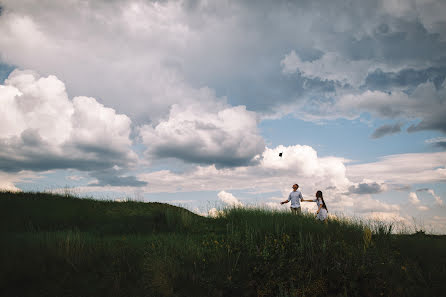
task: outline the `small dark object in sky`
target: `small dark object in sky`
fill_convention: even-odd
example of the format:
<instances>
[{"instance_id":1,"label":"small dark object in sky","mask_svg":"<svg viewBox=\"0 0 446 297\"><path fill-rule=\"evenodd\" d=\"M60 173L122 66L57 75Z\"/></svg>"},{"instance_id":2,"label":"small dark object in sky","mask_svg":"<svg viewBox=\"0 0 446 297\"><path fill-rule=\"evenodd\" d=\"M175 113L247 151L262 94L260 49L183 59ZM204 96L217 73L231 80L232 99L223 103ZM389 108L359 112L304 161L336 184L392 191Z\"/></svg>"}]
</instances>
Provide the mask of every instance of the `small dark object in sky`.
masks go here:
<instances>
[{"instance_id":1,"label":"small dark object in sky","mask_svg":"<svg viewBox=\"0 0 446 297\"><path fill-rule=\"evenodd\" d=\"M280 154L279 152L279 157L282 157L282 153L283 155L282 151Z\"/></svg>"}]
</instances>

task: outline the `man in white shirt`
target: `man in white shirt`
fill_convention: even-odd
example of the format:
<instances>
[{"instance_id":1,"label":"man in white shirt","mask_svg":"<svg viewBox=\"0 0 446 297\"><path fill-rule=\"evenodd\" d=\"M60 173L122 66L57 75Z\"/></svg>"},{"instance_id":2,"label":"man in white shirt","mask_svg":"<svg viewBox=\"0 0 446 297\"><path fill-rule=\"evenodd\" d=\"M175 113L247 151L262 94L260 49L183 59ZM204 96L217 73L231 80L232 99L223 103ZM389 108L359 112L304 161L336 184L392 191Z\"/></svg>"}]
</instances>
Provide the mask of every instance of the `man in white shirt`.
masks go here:
<instances>
[{"instance_id":1,"label":"man in white shirt","mask_svg":"<svg viewBox=\"0 0 446 297\"><path fill-rule=\"evenodd\" d=\"M281 204L285 204L286 203L291 202L291 209L292 213L296 214L300 214L301 213L301 209L300 202L304 199L300 190L298 190L299 186L298 184L295 184L292 186L293 190L289 195L288 199L282 202L281 203Z\"/></svg>"}]
</instances>

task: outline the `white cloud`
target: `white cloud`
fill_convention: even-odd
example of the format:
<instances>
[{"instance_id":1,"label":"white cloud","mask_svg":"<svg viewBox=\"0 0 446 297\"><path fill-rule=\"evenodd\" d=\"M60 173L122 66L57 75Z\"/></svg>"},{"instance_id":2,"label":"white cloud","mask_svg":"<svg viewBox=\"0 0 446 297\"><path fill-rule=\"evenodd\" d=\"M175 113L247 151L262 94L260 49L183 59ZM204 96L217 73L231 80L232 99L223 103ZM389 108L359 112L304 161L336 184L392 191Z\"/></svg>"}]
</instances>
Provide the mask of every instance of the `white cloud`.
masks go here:
<instances>
[{"instance_id":1,"label":"white cloud","mask_svg":"<svg viewBox=\"0 0 446 297\"><path fill-rule=\"evenodd\" d=\"M330 157L321 158L317 156L317 152L311 147L306 145L284 146L280 145L272 149L266 148L262 155L261 164L261 168L267 171L273 171L286 172L287 174L294 175L298 178L316 178L319 180L323 180L331 186L340 187L346 186L349 182L345 177L345 168L344 163L348 161L342 158ZM283 153L281 158L278 153Z\"/></svg>"},{"instance_id":2,"label":"white cloud","mask_svg":"<svg viewBox=\"0 0 446 297\"><path fill-rule=\"evenodd\" d=\"M410 192L409 195L409 200L410 204L411 204L416 207L416 209L420 210L421 211L425 211L429 210L429 207L422 205L420 205L420 201L416 193L414 192Z\"/></svg>"},{"instance_id":3,"label":"white cloud","mask_svg":"<svg viewBox=\"0 0 446 297\"><path fill-rule=\"evenodd\" d=\"M2 181L0 184L0 191L16 192L20 192L21 190L15 186L12 182L8 182Z\"/></svg>"},{"instance_id":4,"label":"white cloud","mask_svg":"<svg viewBox=\"0 0 446 297\"><path fill-rule=\"evenodd\" d=\"M334 212L339 211L343 213L347 213L362 214L374 212L387 213L392 213L399 212L400 206L396 204L385 203L385 202L375 199L371 198L370 194L357 197L339 196L332 201L336 203L331 204L327 203L328 208L333 208ZM324 197L325 200L325 194Z\"/></svg>"},{"instance_id":5,"label":"white cloud","mask_svg":"<svg viewBox=\"0 0 446 297\"><path fill-rule=\"evenodd\" d=\"M425 140L426 143L431 144L442 143L446 143L446 137L435 137L437 138L433 138Z\"/></svg>"},{"instance_id":6,"label":"white cloud","mask_svg":"<svg viewBox=\"0 0 446 297\"><path fill-rule=\"evenodd\" d=\"M186 162L214 164L221 166L237 166L249 164L255 156L261 153L264 148L264 142L258 131L256 113L248 111L244 106L231 107L218 102L211 94L206 94L210 97L206 105L173 105L170 111L169 117L166 121L162 121L155 126L145 125L139 129L143 142L148 148L146 153L150 159L157 158L176 158Z\"/></svg>"},{"instance_id":7,"label":"white cloud","mask_svg":"<svg viewBox=\"0 0 446 297\"><path fill-rule=\"evenodd\" d=\"M433 196L435 200L435 204L441 206L443 205L443 202L440 196L436 195L436 194L433 189L429 189L428 192L429 193Z\"/></svg>"},{"instance_id":8,"label":"white cloud","mask_svg":"<svg viewBox=\"0 0 446 297\"><path fill-rule=\"evenodd\" d=\"M385 184L379 184L373 181L367 179L363 179L363 181L357 184L355 184L351 185L348 189L348 193L345 194L376 194L387 190L388 186Z\"/></svg>"},{"instance_id":9,"label":"white cloud","mask_svg":"<svg viewBox=\"0 0 446 297\"><path fill-rule=\"evenodd\" d=\"M226 204L232 207L240 207L244 205L232 194L224 191L220 191L217 195L220 200L222 201Z\"/></svg>"},{"instance_id":10,"label":"white cloud","mask_svg":"<svg viewBox=\"0 0 446 297\"><path fill-rule=\"evenodd\" d=\"M0 191L6 191L17 192L21 191L20 189L15 186L15 183L19 182L22 180L18 175L14 176L10 174L5 174L1 172L0 173Z\"/></svg>"},{"instance_id":11,"label":"white cloud","mask_svg":"<svg viewBox=\"0 0 446 297\"><path fill-rule=\"evenodd\" d=\"M322 191L330 213L373 218L383 217L387 220L407 221L402 215L408 211L399 204L386 202L370 195L389 190L391 184L399 184L434 183L444 179L443 173L438 172L439 166L444 166L446 157L445 153L409 154L387 156L377 162L355 165L345 165L346 160L341 158L327 157L318 157L316 151L309 146L295 146L280 146L273 148L266 148L258 164L251 166L241 166L233 168L217 168L213 165L191 167L183 172L174 172L170 170L163 170L140 174L138 178L149 184L141 189L149 193L167 192L219 191L225 188L225 192L219 192L219 199L225 199L230 203L239 205L239 200L229 193L233 190L246 191L252 194L262 194L278 191L282 193L282 198L274 196L264 202L259 201L256 206L287 210L287 206L280 206L278 202L286 198L291 189L291 185L297 182L300 186L305 199L312 199L317 189ZM315 203L302 203L303 209L310 212L315 212ZM427 207L417 203L410 211L427 211ZM90 187L89 191L101 190L100 187ZM354 193L348 192L353 185L355 189ZM283 153L282 159L278 156L279 152ZM126 190L118 187L115 191ZM252 204L246 203L248 207Z\"/></svg>"},{"instance_id":12,"label":"white cloud","mask_svg":"<svg viewBox=\"0 0 446 297\"><path fill-rule=\"evenodd\" d=\"M304 192L308 191L313 196L317 188L335 187L346 190L350 184L345 175L344 159L332 157L318 158L316 151L310 147L296 145L287 147L281 146L271 149L266 147L258 164L250 166L241 166L234 168L217 168L213 165L207 166L197 166L179 174L169 170L163 170L139 175L140 179L146 181L150 185L145 189L150 192L172 192L179 188L183 191L218 191L223 188L228 190L235 189L246 189L264 192L286 189L290 190L291 185L297 182L302 185ZM278 154L283 151L283 157L279 159ZM175 184L176 188L171 187Z\"/></svg>"},{"instance_id":13,"label":"white cloud","mask_svg":"<svg viewBox=\"0 0 446 297\"><path fill-rule=\"evenodd\" d=\"M109 168L117 164L125 167L136 160L136 154L131 150L130 129L131 121L127 116L119 114L97 102L94 98L76 97L72 100L68 99L64 83L54 76L40 77L37 73L28 70L22 71L14 70L0 89L0 157L5 171L18 171L26 169L39 171L57 168L77 168L81 170L91 170Z\"/></svg>"},{"instance_id":14,"label":"white cloud","mask_svg":"<svg viewBox=\"0 0 446 297\"><path fill-rule=\"evenodd\" d=\"M14 173L10 173L10 172L7 173L0 171L0 191L3 191L1 190L16 192L21 191L21 189L16 186L19 183L24 183L32 181L38 181L41 177L34 173L35 172L27 171L22 171Z\"/></svg>"},{"instance_id":15,"label":"white cloud","mask_svg":"<svg viewBox=\"0 0 446 297\"><path fill-rule=\"evenodd\" d=\"M443 201L439 195L437 195L433 189L425 188L420 188L422 189L417 189L417 192L426 192L430 194L435 200L435 205L440 206L444 205L443 204Z\"/></svg>"},{"instance_id":16,"label":"white cloud","mask_svg":"<svg viewBox=\"0 0 446 297\"><path fill-rule=\"evenodd\" d=\"M376 116L387 117L391 118L401 116L413 105L417 103L410 100L408 95L402 92L394 92L391 94L379 91L372 91L368 90L359 95L351 94L343 95L336 104L337 108L344 112L354 112L359 116L360 112L367 111ZM392 101L392 105L388 103Z\"/></svg>"},{"instance_id":17,"label":"white cloud","mask_svg":"<svg viewBox=\"0 0 446 297\"><path fill-rule=\"evenodd\" d=\"M409 202L414 205L416 205L420 204L420 201L416 193L414 192L410 192L409 195Z\"/></svg>"},{"instance_id":18,"label":"white cloud","mask_svg":"<svg viewBox=\"0 0 446 297\"><path fill-rule=\"evenodd\" d=\"M437 153L422 153L400 154L386 156L381 158L376 162L353 165L347 166L347 176L351 179L355 179L355 177L362 177L367 176L369 179L390 184L408 184L429 183L444 182L446 179L446 170L444 167L446 163L446 152L439 152Z\"/></svg>"},{"instance_id":19,"label":"white cloud","mask_svg":"<svg viewBox=\"0 0 446 297\"><path fill-rule=\"evenodd\" d=\"M431 81L419 84L409 95L403 90L395 90L391 92L386 92L377 90L373 91L369 90L359 93L352 92L344 94L341 93L337 96L335 101L321 103L318 107L318 116L310 115L306 117L310 120L343 118L350 119L360 118L361 113L366 112L377 118L392 119L417 120L422 120L418 123L407 128L409 132L413 132L423 130L439 130L446 133L446 122L444 118L446 110L446 80L441 87L437 89Z\"/></svg>"},{"instance_id":20,"label":"white cloud","mask_svg":"<svg viewBox=\"0 0 446 297\"><path fill-rule=\"evenodd\" d=\"M208 214L206 214L210 217L214 217L215 218L224 214L225 213L221 210L217 210L216 208L211 208L208 212Z\"/></svg>"},{"instance_id":21,"label":"white cloud","mask_svg":"<svg viewBox=\"0 0 446 297\"><path fill-rule=\"evenodd\" d=\"M43 140L56 144L60 144L67 140L71 132L71 128L70 119L74 111L72 104L69 100L66 93L64 84L54 76L40 77L37 73L30 71L16 71L10 74L3 87L0 91L2 103L0 122L0 136L7 137L17 136L27 129L34 129L38 131Z\"/></svg>"}]
</instances>

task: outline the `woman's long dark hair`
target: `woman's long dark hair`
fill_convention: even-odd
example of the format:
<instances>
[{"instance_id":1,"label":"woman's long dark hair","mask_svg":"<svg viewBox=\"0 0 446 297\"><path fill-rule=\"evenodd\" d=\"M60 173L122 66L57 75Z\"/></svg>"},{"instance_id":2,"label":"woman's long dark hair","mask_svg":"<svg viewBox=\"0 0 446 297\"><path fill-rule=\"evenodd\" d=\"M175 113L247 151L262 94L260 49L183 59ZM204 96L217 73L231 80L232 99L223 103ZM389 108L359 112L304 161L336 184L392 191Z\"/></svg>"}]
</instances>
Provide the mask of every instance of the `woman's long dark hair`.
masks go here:
<instances>
[{"instance_id":1,"label":"woman's long dark hair","mask_svg":"<svg viewBox=\"0 0 446 297\"><path fill-rule=\"evenodd\" d=\"M328 213L328 210L324 201L322 191L321 192L320 190L316 192L316 197L321 198L323 205L322 207L326 209Z\"/></svg>"}]
</instances>

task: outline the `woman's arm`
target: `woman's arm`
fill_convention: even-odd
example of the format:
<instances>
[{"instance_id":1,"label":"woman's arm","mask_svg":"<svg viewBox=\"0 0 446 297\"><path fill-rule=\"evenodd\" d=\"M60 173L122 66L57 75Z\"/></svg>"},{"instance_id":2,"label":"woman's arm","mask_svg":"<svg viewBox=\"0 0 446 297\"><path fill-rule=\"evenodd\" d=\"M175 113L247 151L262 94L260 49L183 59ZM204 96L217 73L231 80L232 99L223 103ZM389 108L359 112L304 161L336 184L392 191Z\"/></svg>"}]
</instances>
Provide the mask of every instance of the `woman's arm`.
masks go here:
<instances>
[{"instance_id":1,"label":"woman's arm","mask_svg":"<svg viewBox=\"0 0 446 297\"><path fill-rule=\"evenodd\" d=\"M322 207L322 204L320 204L318 208L317 213L317 215Z\"/></svg>"}]
</instances>

